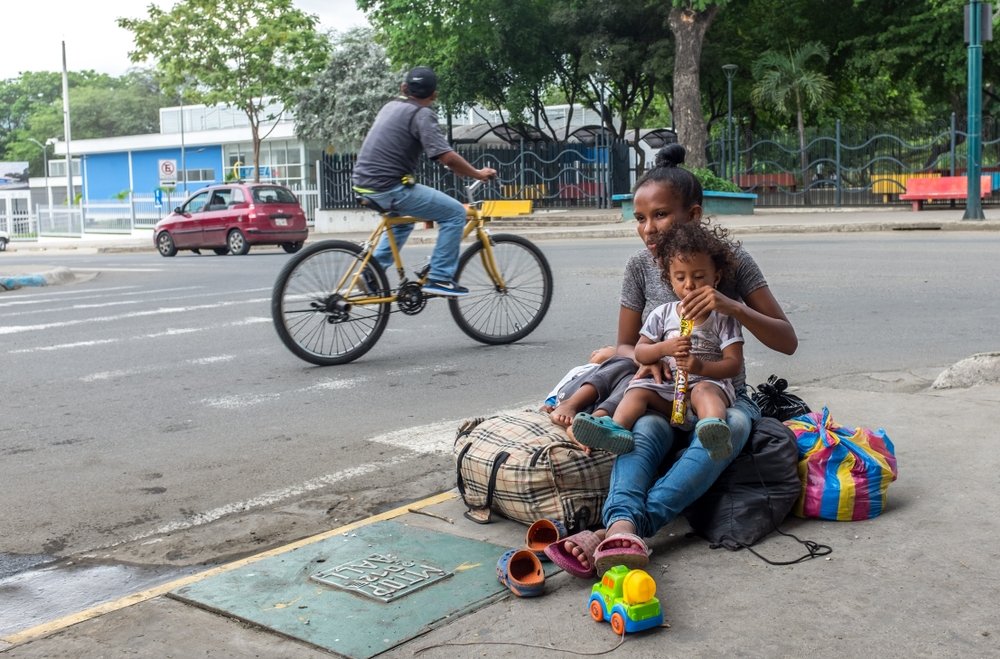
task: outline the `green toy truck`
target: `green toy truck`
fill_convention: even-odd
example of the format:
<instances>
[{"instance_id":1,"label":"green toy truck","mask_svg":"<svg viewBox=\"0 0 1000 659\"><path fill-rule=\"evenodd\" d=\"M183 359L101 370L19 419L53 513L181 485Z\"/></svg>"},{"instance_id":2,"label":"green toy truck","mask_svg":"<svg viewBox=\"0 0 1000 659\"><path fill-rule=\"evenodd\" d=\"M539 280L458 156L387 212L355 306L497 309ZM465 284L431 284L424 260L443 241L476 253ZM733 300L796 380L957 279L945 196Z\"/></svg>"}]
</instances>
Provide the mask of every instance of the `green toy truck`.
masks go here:
<instances>
[{"instance_id":1,"label":"green toy truck","mask_svg":"<svg viewBox=\"0 0 1000 659\"><path fill-rule=\"evenodd\" d=\"M656 585L651 576L641 569L630 569L623 565L617 565L606 571L601 581L593 586L589 601L589 610L592 618L598 622L610 622L613 631L618 635L635 632L663 625L663 616L659 600L655 597Z\"/></svg>"}]
</instances>

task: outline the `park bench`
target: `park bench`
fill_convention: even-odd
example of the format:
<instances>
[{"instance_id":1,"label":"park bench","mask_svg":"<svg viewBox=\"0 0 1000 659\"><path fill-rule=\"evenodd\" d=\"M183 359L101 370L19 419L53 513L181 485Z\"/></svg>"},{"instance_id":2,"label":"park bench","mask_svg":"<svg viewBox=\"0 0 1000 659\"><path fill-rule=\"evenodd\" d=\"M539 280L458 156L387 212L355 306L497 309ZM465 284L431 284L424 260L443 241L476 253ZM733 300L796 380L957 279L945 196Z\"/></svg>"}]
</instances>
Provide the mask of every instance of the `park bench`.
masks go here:
<instances>
[{"instance_id":1,"label":"park bench","mask_svg":"<svg viewBox=\"0 0 1000 659\"><path fill-rule=\"evenodd\" d=\"M966 199L968 182L966 176L943 176L936 178L909 178L906 183L906 193L900 195L899 199L911 201L913 211L920 211L924 201ZM992 179L990 175L982 175L980 185L980 197L990 196L992 189Z\"/></svg>"}]
</instances>

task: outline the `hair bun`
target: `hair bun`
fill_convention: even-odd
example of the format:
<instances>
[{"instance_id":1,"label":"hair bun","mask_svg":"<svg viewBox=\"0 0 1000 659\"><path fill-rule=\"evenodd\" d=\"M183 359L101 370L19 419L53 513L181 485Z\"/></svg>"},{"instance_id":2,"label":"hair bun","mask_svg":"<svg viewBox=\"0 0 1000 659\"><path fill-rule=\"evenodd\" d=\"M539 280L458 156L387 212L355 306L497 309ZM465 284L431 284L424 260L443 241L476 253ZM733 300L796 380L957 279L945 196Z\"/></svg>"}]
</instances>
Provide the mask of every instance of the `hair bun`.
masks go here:
<instances>
[{"instance_id":1,"label":"hair bun","mask_svg":"<svg viewBox=\"0 0 1000 659\"><path fill-rule=\"evenodd\" d=\"M686 151L684 147L676 142L665 146L658 151L655 158L655 167L675 167L683 163L686 155Z\"/></svg>"}]
</instances>

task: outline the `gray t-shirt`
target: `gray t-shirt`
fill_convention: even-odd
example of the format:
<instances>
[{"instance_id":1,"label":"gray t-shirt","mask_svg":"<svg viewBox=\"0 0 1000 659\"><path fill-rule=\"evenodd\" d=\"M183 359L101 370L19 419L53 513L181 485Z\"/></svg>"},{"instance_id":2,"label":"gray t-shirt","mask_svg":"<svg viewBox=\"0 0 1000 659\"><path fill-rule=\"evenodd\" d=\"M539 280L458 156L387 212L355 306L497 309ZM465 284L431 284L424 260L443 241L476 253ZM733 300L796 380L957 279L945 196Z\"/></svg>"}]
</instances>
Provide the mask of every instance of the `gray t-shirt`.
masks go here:
<instances>
[{"instance_id":1,"label":"gray t-shirt","mask_svg":"<svg viewBox=\"0 0 1000 659\"><path fill-rule=\"evenodd\" d=\"M651 310L669 302L679 301L677 297L661 278L661 271L649 249L642 249L631 256L626 265L621 294L621 305L629 309L640 312L644 323ZM736 269L733 280L726 279L720 283L718 290L728 297L741 302L754 291L768 285L759 267L750 255L741 247L735 251ZM745 363L739 374L731 380L738 395L745 390Z\"/></svg>"},{"instance_id":2,"label":"gray t-shirt","mask_svg":"<svg viewBox=\"0 0 1000 659\"><path fill-rule=\"evenodd\" d=\"M404 175L415 174L422 150L432 160L452 150L440 129L435 111L409 99L400 97L386 104L380 111L363 143L354 166L352 180L353 185L383 193L401 184Z\"/></svg>"}]
</instances>

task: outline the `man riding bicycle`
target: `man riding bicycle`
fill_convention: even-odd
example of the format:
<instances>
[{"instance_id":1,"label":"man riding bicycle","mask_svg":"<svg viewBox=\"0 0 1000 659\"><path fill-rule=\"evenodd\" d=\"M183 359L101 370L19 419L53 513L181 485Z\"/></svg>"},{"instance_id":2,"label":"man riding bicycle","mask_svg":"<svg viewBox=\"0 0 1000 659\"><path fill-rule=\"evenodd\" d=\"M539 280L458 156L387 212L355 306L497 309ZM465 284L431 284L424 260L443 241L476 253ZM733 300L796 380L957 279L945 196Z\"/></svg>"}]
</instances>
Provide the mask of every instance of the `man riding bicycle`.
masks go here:
<instances>
[{"instance_id":1,"label":"man riding bicycle","mask_svg":"<svg viewBox=\"0 0 1000 659\"><path fill-rule=\"evenodd\" d=\"M440 129L436 114L430 107L437 97L437 79L434 71L426 67L416 67L409 72L401 86L401 96L387 103L379 112L363 143L354 167L352 181L355 191L373 201L379 206L402 215L417 217L437 223L438 237L431 259L428 279L421 290L426 294L455 297L469 294L467 289L454 282L463 228L466 221L466 209L459 201L431 187L416 183L414 175L421 151L459 175L484 180L494 177L497 170L487 167L478 170L450 147ZM394 262L386 234L373 253L374 258L388 270ZM402 224L391 227L398 247L402 248L413 228L413 224Z\"/></svg>"}]
</instances>

